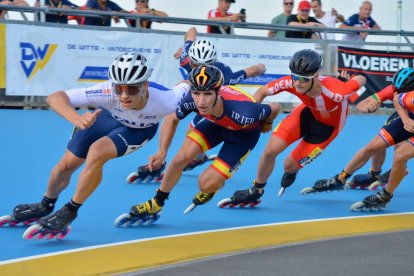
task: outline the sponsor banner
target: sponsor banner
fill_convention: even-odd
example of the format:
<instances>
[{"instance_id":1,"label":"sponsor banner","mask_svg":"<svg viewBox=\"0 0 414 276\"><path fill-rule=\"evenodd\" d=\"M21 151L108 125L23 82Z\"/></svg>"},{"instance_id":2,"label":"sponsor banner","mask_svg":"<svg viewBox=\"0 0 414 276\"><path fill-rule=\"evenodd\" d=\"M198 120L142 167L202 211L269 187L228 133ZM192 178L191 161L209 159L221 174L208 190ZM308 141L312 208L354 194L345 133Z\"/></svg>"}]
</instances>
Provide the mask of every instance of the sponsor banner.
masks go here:
<instances>
[{"instance_id":1,"label":"sponsor banner","mask_svg":"<svg viewBox=\"0 0 414 276\"><path fill-rule=\"evenodd\" d=\"M5 71L6 63L6 54L5 33L6 35L5 28L5 24L0 24L0 88L5 88L6 86L6 69Z\"/></svg>"},{"instance_id":2,"label":"sponsor banner","mask_svg":"<svg viewBox=\"0 0 414 276\"><path fill-rule=\"evenodd\" d=\"M6 38L7 48L7 59L6 95L28 95L45 96L55 91L87 86L107 80L107 69L114 58L121 53L133 51L145 54L155 68L149 80L171 87L180 81L187 78L187 72L179 67L179 61L173 58L174 54L183 43L183 35L154 34L116 31L103 31L79 29L7 24ZM305 48L315 49L315 43L293 43L270 41L223 38L212 38L207 38L213 42L218 50L218 59L231 67L233 71L238 71L258 63L264 63L268 71L263 75L245 80L237 86L252 94L261 86L276 78L289 74L289 60L296 51ZM281 94L267 99L284 102L294 102L299 101L296 97L288 93Z\"/></svg>"},{"instance_id":3,"label":"sponsor banner","mask_svg":"<svg viewBox=\"0 0 414 276\"><path fill-rule=\"evenodd\" d=\"M351 102L356 103L381 90L388 85L391 84L393 75L400 69L406 67L414 67L414 53L379 51L342 47L338 47L338 70L347 70L353 75L363 75L368 79L364 89L362 89L356 93L351 98Z\"/></svg>"}]
</instances>

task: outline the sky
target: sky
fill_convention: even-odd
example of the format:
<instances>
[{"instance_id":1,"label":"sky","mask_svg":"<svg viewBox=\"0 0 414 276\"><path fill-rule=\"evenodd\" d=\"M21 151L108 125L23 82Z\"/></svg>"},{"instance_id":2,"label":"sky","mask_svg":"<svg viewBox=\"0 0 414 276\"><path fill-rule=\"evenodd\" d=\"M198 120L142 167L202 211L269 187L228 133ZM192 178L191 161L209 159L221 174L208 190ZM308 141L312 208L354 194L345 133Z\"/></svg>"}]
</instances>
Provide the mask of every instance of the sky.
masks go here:
<instances>
[{"instance_id":1,"label":"sky","mask_svg":"<svg viewBox=\"0 0 414 276\"><path fill-rule=\"evenodd\" d=\"M402 3L401 29L408 31L414 31L414 17L411 12L414 11L414 0L372 0L373 8L372 16L383 30L392 30L394 31L399 29L398 22L399 15L398 2ZM161 10L174 17L179 17L205 19L209 10L217 7L218 0L150 0L150 8ZM230 12L239 12L241 8L246 9L247 21L255 23L270 23L271 19L283 11L282 4L284 0L237 0L230 8ZM362 2L361 0L322 0L322 6L323 10L328 11L333 7L337 9L339 13L343 15L347 18L353 14L357 13ZM180 31L186 31L189 25L169 24L154 24L152 28L156 29ZM133 10L135 6L135 0L112 0L126 10ZM263 36L267 36L267 31L249 30L237 29L236 34ZM384 41L384 37L368 36L367 41ZM77 5L83 5L87 0L69 0ZM203 26L197 26L198 32L205 32L206 28ZM396 42L397 38L387 36L386 40L392 42ZM294 12L296 13L299 1L295 0ZM33 5L35 0L26 0L29 4ZM122 26L123 23L121 23L113 26ZM414 42L414 38L411 37L412 42Z\"/></svg>"}]
</instances>

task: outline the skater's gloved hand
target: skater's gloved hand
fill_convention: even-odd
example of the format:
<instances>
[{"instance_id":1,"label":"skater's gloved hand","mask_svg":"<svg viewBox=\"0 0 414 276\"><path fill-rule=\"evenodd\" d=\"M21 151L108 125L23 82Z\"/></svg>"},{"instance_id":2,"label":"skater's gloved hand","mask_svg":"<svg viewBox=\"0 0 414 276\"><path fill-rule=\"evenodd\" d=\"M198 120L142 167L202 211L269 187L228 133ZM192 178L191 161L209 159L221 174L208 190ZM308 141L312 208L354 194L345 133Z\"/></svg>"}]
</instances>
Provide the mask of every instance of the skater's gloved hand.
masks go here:
<instances>
[{"instance_id":1,"label":"skater's gloved hand","mask_svg":"<svg viewBox=\"0 0 414 276\"><path fill-rule=\"evenodd\" d=\"M403 119L401 116L404 125L404 129L409 132L414 133L414 120L410 119L411 118Z\"/></svg>"},{"instance_id":2,"label":"skater's gloved hand","mask_svg":"<svg viewBox=\"0 0 414 276\"><path fill-rule=\"evenodd\" d=\"M273 122L274 121L270 122L264 121L262 125L261 132L264 133L268 132L272 130Z\"/></svg>"},{"instance_id":3,"label":"skater's gloved hand","mask_svg":"<svg viewBox=\"0 0 414 276\"><path fill-rule=\"evenodd\" d=\"M149 157L148 167L150 171L151 171L155 170L159 168L165 163L166 153L161 152L157 152L157 153Z\"/></svg>"},{"instance_id":4,"label":"skater's gloved hand","mask_svg":"<svg viewBox=\"0 0 414 276\"><path fill-rule=\"evenodd\" d=\"M337 73L337 79L341 80L341 81L345 82L349 80L351 78L349 73L347 72L349 71L343 70Z\"/></svg>"},{"instance_id":5,"label":"skater's gloved hand","mask_svg":"<svg viewBox=\"0 0 414 276\"><path fill-rule=\"evenodd\" d=\"M358 103L356 107L358 111L365 113L370 113L374 112L380 107L381 103L381 102L372 97L369 97Z\"/></svg>"}]
</instances>

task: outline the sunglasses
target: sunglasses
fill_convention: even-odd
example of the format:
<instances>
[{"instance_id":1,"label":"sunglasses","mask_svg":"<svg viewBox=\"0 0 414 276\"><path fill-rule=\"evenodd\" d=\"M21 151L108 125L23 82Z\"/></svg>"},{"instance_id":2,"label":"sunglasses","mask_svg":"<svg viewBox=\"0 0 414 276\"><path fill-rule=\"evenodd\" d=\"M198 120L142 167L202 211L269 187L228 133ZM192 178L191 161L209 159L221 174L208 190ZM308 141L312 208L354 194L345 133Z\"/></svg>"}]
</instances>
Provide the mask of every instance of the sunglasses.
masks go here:
<instances>
[{"instance_id":1,"label":"sunglasses","mask_svg":"<svg viewBox=\"0 0 414 276\"><path fill-rule=\"evenodd\" d=\"M285 2L284 5L293 5L293 2Z\"/></svg>"},{"instance_id":2,"label":"sunglasses","mask_svg":"<svg viewBox=\"0 0 414 276\"><path fill-rule=\"evenodd\" d=\"M316 75L316 74L312 76L306 77L308 76L302 76L291 73L291 79L294 81L299 81L301 83L306 83L312 80Z\"/></svg>"},{"instance_id":3,"label":"sunglasses","mask_svg":"<svg viewBox=\"0 0 414 276\"><path fill-rule=\"evenodd\" d=\"M116 95L121 96L122 96L125 92L126 96L135 96L143 91L144 84L128 85L118 84L116 85L115 86L115 91Z\"/></svg>"}]
</instances>

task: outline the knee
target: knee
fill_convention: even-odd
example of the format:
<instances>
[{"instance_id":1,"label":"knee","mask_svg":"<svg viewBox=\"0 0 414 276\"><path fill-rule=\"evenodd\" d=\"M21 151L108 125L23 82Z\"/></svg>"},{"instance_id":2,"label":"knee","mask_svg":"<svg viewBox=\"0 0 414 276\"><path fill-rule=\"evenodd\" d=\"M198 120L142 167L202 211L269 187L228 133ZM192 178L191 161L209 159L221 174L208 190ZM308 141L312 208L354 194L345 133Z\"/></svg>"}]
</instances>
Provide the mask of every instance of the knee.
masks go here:
<instances>
[{"instance_id":1,"label":"knee","mask_svg":"<svg viewBox=\"0 0 414 276\"><path fill-rule=\"evenodd\" d=\"M86 162L87 166L95 166L100 167L104 165L111 157L107 156L102 150L97 147L95 147L92 145L90 149L86 158Z\"/></svg>"},{"instance_id":2,"label":"knee","mask_svg":"<svg viewBox=\"0 0 414 276\"><path fill-rule=\"evenodd\" d=\"M219 180L214 177L210 174L208 175L204 173L199 177L199 187L200 191L208 193L212 193L218 191L222 186L224 182L224 181Z\"/></svg>"},{"instance_id":3,"label":"knee","mask_svg":"<svg viewBox=\"0 0 414 276\"><path fill-rule=\"evenodd\" d=\"M406 153L399 149L397 149L394 154L393 163L393 164L398 166L399 165L405 165L410 158L411 158L410 156L405 154Z\"/></svg>"},{"instance_id":4,"label":"knee","mask_svg":"<svg viewBox=\"0 0 414 276\"><path fill-rule=\"evenodd\" d=\"M266 147L264 150L263 154L265 158L271 159L269 158L275 159L276 159L276 158L278 154L278 153L274 148L270 147Z\"/></svg>"},{"instance_id":5,"label":"knee","mask_svg":"<svg viewBox=\"0 0 414 276\"><path fill-rule=\"evenodd\" d=\"M184 152L181 152L176 155L171 162L171 165L184 168L188 163L192 161L193 157L188 154Z\"/></svg>"},{"instance_id":6,"label":"knee","mask_svg":"<svg viewBox=\"0 0 414 276\"><path fill-rule=\"evenodd\" d=\"M375 154L381 150L383 149L378 149L378 148L372 145L369 144L364 148L363 152L364 150L365 155L371 156Z\"/></svg>"}]
</instances>

